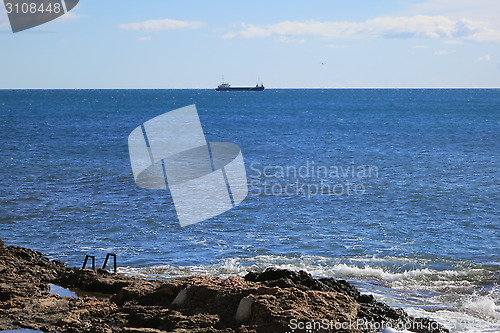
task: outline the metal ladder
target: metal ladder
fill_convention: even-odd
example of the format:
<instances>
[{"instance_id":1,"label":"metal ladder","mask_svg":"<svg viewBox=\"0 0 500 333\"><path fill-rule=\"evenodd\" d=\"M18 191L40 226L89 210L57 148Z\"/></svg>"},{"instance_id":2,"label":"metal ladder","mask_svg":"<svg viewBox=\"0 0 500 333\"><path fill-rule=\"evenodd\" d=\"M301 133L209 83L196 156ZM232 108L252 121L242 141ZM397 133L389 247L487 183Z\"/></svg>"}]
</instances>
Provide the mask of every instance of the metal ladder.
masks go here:
<instances>
[{"instance_id":1,"label":"metal ladder","mask_svg":"<svg viewBox=\"0 0 500 333\"><path fill-rule=\"evenodd\" d=\"M116 254L110 253L108 253L101 268L102 269L104 270L106 267L108 263L110 257L113 257L113 272L116 273L117 273L117 258ZM85 259L83 263L82 269L85 269L87 265L88 261L88 259L91 259L92 266L92 270L95 270L95 256L90 255L86 255Z\"/></svg>"}]
</instances>

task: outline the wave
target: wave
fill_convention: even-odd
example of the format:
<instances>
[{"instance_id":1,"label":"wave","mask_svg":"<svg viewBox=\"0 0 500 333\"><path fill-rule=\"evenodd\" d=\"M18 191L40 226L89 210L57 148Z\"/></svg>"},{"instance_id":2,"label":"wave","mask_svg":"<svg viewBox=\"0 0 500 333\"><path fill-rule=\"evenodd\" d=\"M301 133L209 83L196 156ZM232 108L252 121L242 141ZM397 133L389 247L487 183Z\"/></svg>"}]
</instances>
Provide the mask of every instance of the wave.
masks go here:
<instances>
[{"instance_id":1,"label":"wave","mask_svg":"<svg viewBox=\"0 0 500 333\"><path fill-rule=\"evenodd\" d=\"M284 269L304 270L316 277L329 277L348 280L359 288L361 292L373 294L378 299L392 306L402 307L412 315L431 318L443 324L453 332L500 332L500 283L498 266L478 266L462 263L446 263L447 266L456 266L451 269L442 269L430 268L431 261L408 258L331 258L308 256L298 257L276 256L257 256L250 258L230 258L211 265L189 266L178 267L169 265L161 265L150 267L122 267L121 272L145 277L164 278L184 277L195 275L207 275L223 277L234 275L244 275L250 271L261 271L270 266ZM407 269L408 265L414 268Z\"/></svg>"},{"instance_id":2,"label":"wave","mask_svg":"<svg viewBox=\"0 0 500 333\"><path fill-rule=\"evenodd\" d=\"M470 310L471 312L479 314L479 315L493 318L500 321L500 306L495 304L495 300L493 295L494 291L486 295L479 295L475 294L471 296L469 300L464 303L464 308Z\"/></svg>"},{"instance_id":3,"label":"wave","mask_svg":"<svg viewBox=\"0 0 500 333\"><path fill-rule=\"evenodd\" d=\"M126 267L122 268L123 273L143 276L152 275L162 275L166 278L187 276L201 274L223 277L230 275L243 275L250 271L262 271L271 266L284 269L299 270L304 270L317 277L333 277L339 279L372 279L389 283L398 283L398 281L427 281L431 283L438 281L456 281L473 283L480 281L495 280L500 276L498 268L486 268L481 266L439 270L426 267L410 269L403 269L407 263L417 263L417 259L408 259L397 263L392 257L381 260L370 258L336 259L311 256L294 257L265 255L247 258L227 258L215 264L195 266L182 266L160 265L148 267ZM378 261L385 264L376 263Z\"/></svg>"}]
</instances>

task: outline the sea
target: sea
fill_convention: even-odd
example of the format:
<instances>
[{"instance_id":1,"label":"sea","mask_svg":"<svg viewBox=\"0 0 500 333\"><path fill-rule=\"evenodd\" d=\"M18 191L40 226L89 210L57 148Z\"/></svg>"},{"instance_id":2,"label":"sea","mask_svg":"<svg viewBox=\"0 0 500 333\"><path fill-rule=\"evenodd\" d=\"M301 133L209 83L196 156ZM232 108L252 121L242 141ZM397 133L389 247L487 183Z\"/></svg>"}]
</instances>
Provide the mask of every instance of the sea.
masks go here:
<instances>
[{"instance_id":1,"label":"sea","mask_svg":"<svg viewBox=\"0 0 500 333\"><path fill-rule=\"evenodd\" d=\"M267 89L262 92L220 92L206 90L0 90L0 236L6 244L32 248L52 258L80 268L86 255L94 255L99 267L108 253L116 254L119 272L150 278L166 279L203 274L225 277L275 267L306 271L317 277L344 279L389 305L405 309L410 315L434 319L454 332L500 332L500 89ZM213 218L181 228L169 190L139 189L133 178L127 138L135 128L158 115L195 103L207 142L233 142L241 148L248 182L248 196L239 205Z\"/></svg>"}]
</instances>

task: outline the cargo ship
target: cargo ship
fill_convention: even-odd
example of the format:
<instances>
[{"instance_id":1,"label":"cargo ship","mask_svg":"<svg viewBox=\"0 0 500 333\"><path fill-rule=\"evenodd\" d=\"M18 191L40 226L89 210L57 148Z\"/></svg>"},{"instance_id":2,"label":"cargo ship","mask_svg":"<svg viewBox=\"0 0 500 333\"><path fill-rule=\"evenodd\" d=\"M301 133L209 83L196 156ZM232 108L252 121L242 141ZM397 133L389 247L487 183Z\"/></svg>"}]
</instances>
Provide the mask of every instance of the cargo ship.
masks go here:
<instances>
[{"instance_id":1,"label":"cargo ship","mask_svg":"<svg viewBox=\"0 0 500 333\"><path fill-rule=\"evenodd\" d=\"M255 86L245 87L232 87L229 83L225 83L223 82L214 89L217 91L263 91L265 88L263 84L256 84Z\"/></svg>"}]
</instances>

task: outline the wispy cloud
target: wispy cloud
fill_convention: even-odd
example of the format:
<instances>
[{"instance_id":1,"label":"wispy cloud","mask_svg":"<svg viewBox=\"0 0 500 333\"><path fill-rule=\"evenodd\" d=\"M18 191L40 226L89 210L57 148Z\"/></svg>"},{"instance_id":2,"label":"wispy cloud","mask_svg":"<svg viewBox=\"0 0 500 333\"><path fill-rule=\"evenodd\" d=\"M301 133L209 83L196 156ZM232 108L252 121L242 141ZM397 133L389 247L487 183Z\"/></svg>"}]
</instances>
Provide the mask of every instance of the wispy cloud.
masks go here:
<instances>
[{"instance_id":1,"label":"wispy cloud","mask_svg":"<svg viewBox=\"0 0 500 333\"><path fill-rule=\"evenodd\" d=\"M143 36L145 37L141 37L136 40L140 41L150 41L152 38L148 36Z\"/></svg>"},{"instance_id":2,"label":"wispy cloud","mask_svg":"<svg viewBox=\"0 0 500 333\"><path fill-rule=\"evenodd\" d=\"M490 55L486 55L481 57L480 57L476 59L476 61L481 62L489 62L491 60L491 56Z\"/></svg>"},{"instance_id":3,"label":"wispy cloud","mask_svg":"<svg viewBox=\"0 0 500 333\"><path fill-rule=\"evenodd\" d=\"M415 45L410 48L415 49L426 49L430 47L426 45L425 45Z\"/></svg>"},{"instance_id":4,"label":"wispy cloud","mask_svg":"<svg viewBox=\"0 0 500 333\"><path fill-rule=\"evenodd\" d=\"M409 10L414 13L430 15L444 15L448 17L459 19L460 18L466 17L473 20L488 22L493 26L498 28L500 26L498 22L498 13L500 10L500 1L496 0L427 0L422 0L409 5Z\"/></svg>"},{"instance_id":5,"label":"wispy cloud","mask_svg":"<svg viewBox=\"0 0 500 333\"><path fill-rule=\"evenodd\" d=\"M137 31L150 32L155 32L167 30L195 29L201 28L206 25L206 23L197 21L185 21L170 19L161 19L159 20L149 20L141 22L122 24L118 26L120 29Z\"/></svg>"},{"instance_id":6,"label":"wispy cloud","mask_svg":"<svg viewBox=\"0 0 500 333\"><path fill-rule=\"evenodd\" d=\"M453 38L481 42L500 42L500 30L490 29L485 22L475 21L464 19L454 20L444 16L435 16L418 15L409 17L381 17L359 22L352 22L288 21L267 25L260 25L244 24L241 30L223 35L225 39L240 38L259 38L275 36L282 37L313 36L334 39L355 39L372 37L393 38Z\"/></svg>"},{"instance_id":7,"label":"wispy cloud","mask_svg":"<svg viewBox=\"0 0 500 333\"><path fill-rule=\"evenodd\" d=\"M304 39L298 39L290 38L286 36L280 36L280 41L287 43L295 43L302 44L306 42L306 40Z\"/></svg>"}]
</instances>

